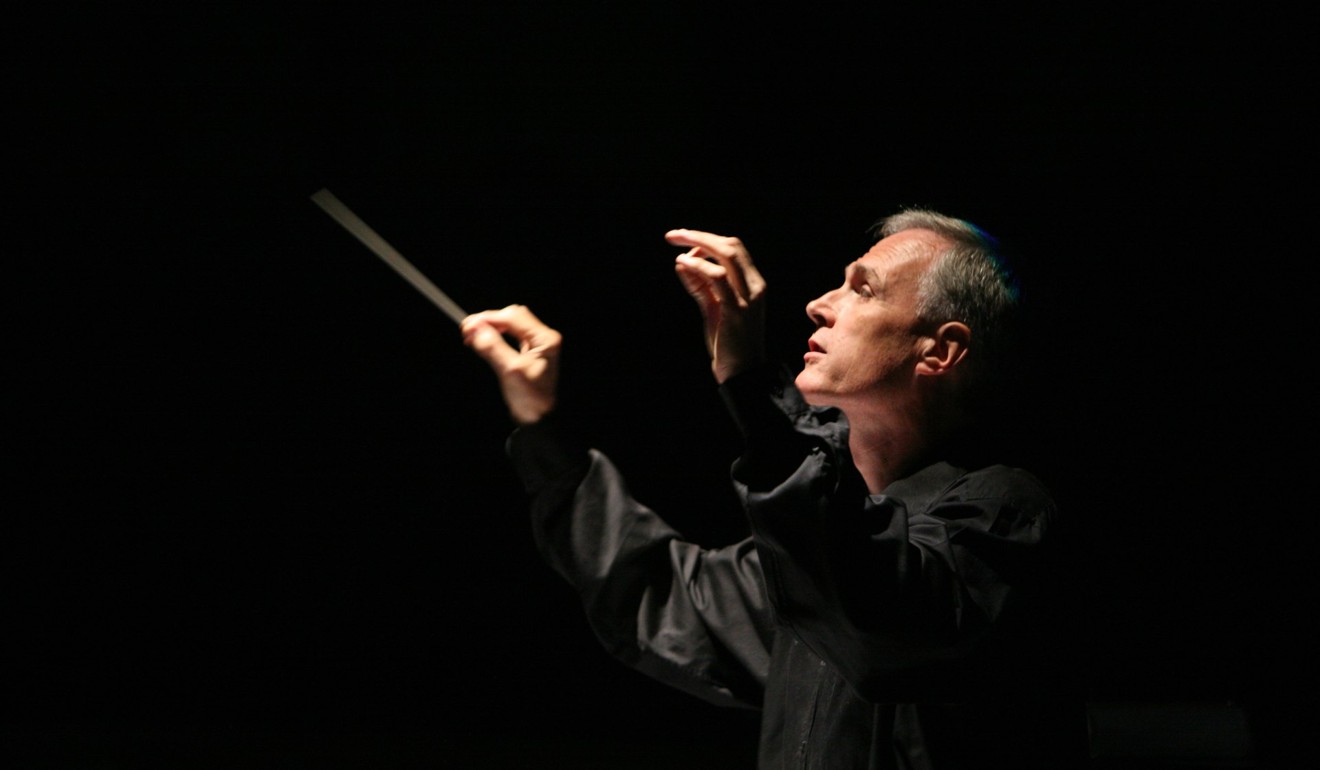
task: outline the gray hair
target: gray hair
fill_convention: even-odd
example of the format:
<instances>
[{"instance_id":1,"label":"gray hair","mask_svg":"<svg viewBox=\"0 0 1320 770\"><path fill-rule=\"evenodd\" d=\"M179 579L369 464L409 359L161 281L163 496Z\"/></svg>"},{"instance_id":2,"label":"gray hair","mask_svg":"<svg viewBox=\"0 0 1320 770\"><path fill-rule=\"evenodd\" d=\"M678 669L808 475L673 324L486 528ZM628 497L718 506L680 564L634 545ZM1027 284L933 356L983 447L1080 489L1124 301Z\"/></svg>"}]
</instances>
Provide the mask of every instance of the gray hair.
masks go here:
<instances>
[{"instance_id":1,"label":"gray hair","mask_svg":"<svg viewBox=\"0 0 1320 770\"><path fill-rule=\"evenodd\" d=\"M965 323L973 331L973 346L985 354L982 359L994 357L1008 332L1008 327L1019 302L1019 288L1015 278L1007 268L996 239L972 223L930 210L913 208L904 210L882 220L874 230L879 237L886 237L906 230L923 229L933 231L952 243L937 254L934 263L922 278L918 290L918 315L924 320L935 322L958 321Z\"/></svg>"}]
</instances>

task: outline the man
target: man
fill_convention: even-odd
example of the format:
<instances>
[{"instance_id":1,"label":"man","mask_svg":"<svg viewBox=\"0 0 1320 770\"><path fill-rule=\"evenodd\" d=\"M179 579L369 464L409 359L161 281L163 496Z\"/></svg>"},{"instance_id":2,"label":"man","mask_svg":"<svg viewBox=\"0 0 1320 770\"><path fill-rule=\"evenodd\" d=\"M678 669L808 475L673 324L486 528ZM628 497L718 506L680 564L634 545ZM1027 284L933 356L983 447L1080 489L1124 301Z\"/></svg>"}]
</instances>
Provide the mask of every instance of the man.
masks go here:
<instances>
[{"instance_id":1,"label":"man","mask_svg":"<svg viewBox=\"0 0 1320 770\"><path fill-rule=\"evenodd\" d=\"M515 423L508 452L530 495L536 543L549 564L575 587L599 639L624 663L717 704L761 708L760 768L869 768L1066 767L1084 757L1085 719L1080 700L1071 699L1058 619L1071 609L1053 498L1034 475L998 464L971 469L956 464L963 447L975 444L978 409L996 367L1017 294L988 237L971 224L930 211L907 210L883 221L878 243L846 268L842 285L806 305L816 327L795 380L764 360L762 301L767 287L741 241L698 231L672 230L666 240L686 250L675 259L676 274L702 312L714 378L746 444L731 473L751 527L748 540L715 550L689 543L633 497L608 457L586 447L554 411L560 336L521 305L473 314L461 324L466 343L493 366Z\"/></svg>"}]
</instances>

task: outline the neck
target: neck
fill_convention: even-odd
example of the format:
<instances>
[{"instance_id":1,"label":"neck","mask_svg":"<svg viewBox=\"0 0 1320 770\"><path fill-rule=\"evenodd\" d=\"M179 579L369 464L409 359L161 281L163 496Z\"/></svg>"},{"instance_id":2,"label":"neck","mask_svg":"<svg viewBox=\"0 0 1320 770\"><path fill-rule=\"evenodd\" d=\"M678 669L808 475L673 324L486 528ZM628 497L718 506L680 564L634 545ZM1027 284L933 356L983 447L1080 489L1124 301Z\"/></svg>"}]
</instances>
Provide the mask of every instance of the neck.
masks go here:
<instances>
[{"instance_id":1,"label":"neck","mask_svg":"<svg viewBox=\"0 0 1320 770\"><path fill-rule=\"evenodd\" d=\"M849 446L853 461L871 494L879 494L891 483L913 471L922 463L933 446L928 428L912 415L919 414L921 410L902 410L882 415L859 415L847 414L849 425Z\"/></svg>"}]
</instances>

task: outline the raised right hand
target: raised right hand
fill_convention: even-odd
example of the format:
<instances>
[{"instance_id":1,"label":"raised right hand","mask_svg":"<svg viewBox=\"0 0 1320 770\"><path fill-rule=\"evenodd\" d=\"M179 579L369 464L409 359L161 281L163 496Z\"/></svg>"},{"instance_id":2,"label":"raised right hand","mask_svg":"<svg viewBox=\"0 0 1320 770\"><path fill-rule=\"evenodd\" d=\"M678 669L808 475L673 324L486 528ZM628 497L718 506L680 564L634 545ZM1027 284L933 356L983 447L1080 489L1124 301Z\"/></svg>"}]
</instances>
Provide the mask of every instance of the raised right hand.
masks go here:
<instances>
[{"instance_id":1,"label":"raised right hand","mask_svg":"<svg viewBox=\"0 0 1320 770\"><path fill-rule=\"evenodd\" d=\"M665 236L668 243L690 249L676 257L675 270L682 284L698 305L704 321L706 346L711 357L712 373L720 384L736 373L763 362L765 355L764 324L764 300L766 284L741 240L701 231L681 229L668 231Z\"/></svg>"},{"instance_id":2,"label":"raised right hand","mask_svg":"<svg viewBox=\"0 0 1320 770\"><path fill-rule=\"evenodd\" d=\"M490 364L498 379L504 400L515 423L525 425L536 423L555 408L557 394L558 364L562 335L542 322L524 305L511 305L501 309L477 312L465 317L460 326L465 344ZM516 350L504 339L506 334L518 341L520 347Z\"/></svg>"}]
</instances>

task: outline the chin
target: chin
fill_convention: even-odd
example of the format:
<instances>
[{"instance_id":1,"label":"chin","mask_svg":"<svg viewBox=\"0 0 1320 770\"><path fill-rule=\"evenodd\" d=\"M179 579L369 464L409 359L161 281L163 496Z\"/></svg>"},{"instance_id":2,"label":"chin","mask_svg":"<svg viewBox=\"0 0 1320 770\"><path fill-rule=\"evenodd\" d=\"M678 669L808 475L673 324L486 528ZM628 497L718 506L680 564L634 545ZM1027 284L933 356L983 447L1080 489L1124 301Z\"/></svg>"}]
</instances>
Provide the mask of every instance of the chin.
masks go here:
<instances>
[{"instance_id":1,"label":"chin","mask_svg":"<svg viewBox=\"0 0 1320 770\"><path fill-rule=\"evenodd\" d=\"M828 393L820 388L817 379L809 369L805 369L796 376L794 383L805 401L809 404L815 406L830 406Z\"/></svg>"}]
</instances>

